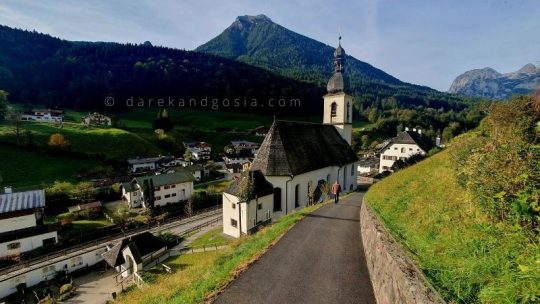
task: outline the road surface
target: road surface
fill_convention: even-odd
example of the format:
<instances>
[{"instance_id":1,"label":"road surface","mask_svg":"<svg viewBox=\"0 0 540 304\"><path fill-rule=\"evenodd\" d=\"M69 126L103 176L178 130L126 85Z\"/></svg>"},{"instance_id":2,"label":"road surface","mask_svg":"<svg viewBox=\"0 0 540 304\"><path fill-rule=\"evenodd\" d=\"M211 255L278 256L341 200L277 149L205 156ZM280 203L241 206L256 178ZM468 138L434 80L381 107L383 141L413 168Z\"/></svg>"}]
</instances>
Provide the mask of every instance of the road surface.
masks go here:
<instances>
[{"instance_id":1,"label":"road surface","mask_svg":"<svg viewBox=\"0 0 540 304\"><path fill-rule=\"evenodd\" d=\"M236 280L215 300L215 304L268 303L334 303L338 304L353 303L376 303L374 297L361 242L359 219L360 207L363 193L354 193L341 200L339 204L324 206L306 217L292 228L282 239Z\"/></svg>"}]
</instances>

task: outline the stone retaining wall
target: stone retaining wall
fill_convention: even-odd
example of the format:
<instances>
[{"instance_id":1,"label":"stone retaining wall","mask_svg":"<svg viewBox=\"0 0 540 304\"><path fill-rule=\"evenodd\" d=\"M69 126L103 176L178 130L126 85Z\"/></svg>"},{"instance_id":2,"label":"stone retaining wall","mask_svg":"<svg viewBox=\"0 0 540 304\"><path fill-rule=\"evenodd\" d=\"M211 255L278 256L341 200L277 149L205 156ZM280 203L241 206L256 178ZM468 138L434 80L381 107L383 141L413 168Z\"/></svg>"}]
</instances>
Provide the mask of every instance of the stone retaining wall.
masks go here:
<instances>
[{"instance_id":1,"label":"stone retaining wall","mask_svg":"<svg viewBox=\"0 0 540 304\"><path fill-rule=\"evenodd\" d=\"M377 215L363 202L361 208L360 220L362 240L368 269L370 274L376 300L378 304L409 304L446 303L442 299L425 279L421 272L410 258L407 257L400 246L389 233L380 221Z\"/></svg>"}]
</instances>

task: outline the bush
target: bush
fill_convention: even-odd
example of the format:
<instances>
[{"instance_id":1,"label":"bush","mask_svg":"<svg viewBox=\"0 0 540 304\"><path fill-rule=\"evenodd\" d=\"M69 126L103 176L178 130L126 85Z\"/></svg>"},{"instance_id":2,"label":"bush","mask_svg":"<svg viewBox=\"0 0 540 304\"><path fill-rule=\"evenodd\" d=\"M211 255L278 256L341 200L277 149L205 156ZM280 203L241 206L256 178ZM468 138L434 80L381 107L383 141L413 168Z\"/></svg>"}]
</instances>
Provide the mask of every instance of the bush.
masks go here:
<instances>
[{"instance_id":1,"label":"bush","mask_svg":"<svg viewBox=\"0 0 540 304\"><path fill-rule=\"evenodd\" d=\"M73 286L72 284L65 284L61 286L59 292L62 296L63 295L72 291L74 287Z\"/></svg>"}]
</instances>

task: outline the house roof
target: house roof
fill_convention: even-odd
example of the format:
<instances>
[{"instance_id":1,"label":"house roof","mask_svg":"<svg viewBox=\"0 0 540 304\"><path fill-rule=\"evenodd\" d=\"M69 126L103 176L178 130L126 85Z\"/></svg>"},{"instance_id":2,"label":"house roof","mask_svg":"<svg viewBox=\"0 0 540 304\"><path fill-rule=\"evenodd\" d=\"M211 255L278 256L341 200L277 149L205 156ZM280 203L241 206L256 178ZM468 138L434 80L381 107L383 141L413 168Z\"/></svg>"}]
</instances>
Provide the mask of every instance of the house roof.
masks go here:
<instances>
[{"instance_id":1,"label":"house roof","mask_svg":"<svg viewBox=\"0 0 540 304\"><path fill-rule=\"evenodd\" d=\"M357 156L349 145L332 125L298 122L280 121L278 120L273 123L262 144L252 164L252 170L260 170L265 176L281 176L296 175L322 168L330 166L341 166L358 160Z\"/></svg>"},{"instance_id":2,"label":"house roof","mask_svg":"<svg viewBox=\"0 0 540 304\"><path fill-rule=\"evenodd\" d=\"M161 186L170 185L193 181L194 179L192 174L188 171L183 170L178 172L162 174L137 177L134 179L139 185L143 185L145 180L152 181L155 187Z\"/></svg>"},{"instance_id":3,"label":"house roof","mask_svg":"<svg viewBox=\"0 0 540 304\"><path fill-rule=\"evenodd\" d=\"M160 161L162 157L154 157L152 158L140 158L128 159L127 161L130 165L146 163L155 163Z\"/></svg>"},{"instance_id":4,"label":"house roof","mask_svg":"<svg viewBox=\"0 0 540 304\"><path fill-rule=\"evenodd\" d=\"M5 213L23 210L45 207L45 192L42 188L38 190L25 191L21 192L9 193L0 194L0 213Z\"/></svg>"},{"instance_id":5,"label":"house roof","mask_svg":"<svg viewBox=\"0 0 540 304\"><path fill-rule=\"evenodd\" d=\"M243 188L246 183L246 179L249 179L253 186L253 190L251 199L256 196L259 197L265 196L273 193L273 185L267 181L262 172L258 170L253 171L248 171L247 176L243 176L230 184L229 187L224 190L224 192L237 196L239 196Z\"/></svg>"},{"instance_id":6,"label":"house roof","mask_svg":"<svg viewBox=\"0 0 540 304\"><path fill-rule=\"evenodd\" d=\"M124 188L126 192L132 192L136 190L136 189L133 183L131 182L122 182L121 184L123 188Z\"/></svg>"},{"instance_id":7,"label":"house roof","mask_svg":"<svg viewBox=\"0 0 540 304\"><path fill-rule=\"evenodd\" d=\"M378 167L380 163L380 158L378 157L362 157L364 158L360 158L358 165L364 167Z\"/></svg>"},{"instance_id":8,"label":"house roof","mask_svg":"<svg viewBox=\"0 0 540 304\"><path fill-rule=\"evenodd\" d=\"M243 148L243 147L247 148L251 148L253 146L258 146L258 144L257 143L244 140L234 140L230 141L230 143L232 146L237 147Z\"/></svg>"},{"instance_id":9,"label":"house roof","mask_svg":"<svg viewBox=\"0 0 540 304\"><path fill-rule=\"evenodd\" d=\"M73 212L90 209L101 207L102 207L102 203L99 201L89 203L81 204L74 206L68 208L69 212Z\"/></svg>"},{"instance_id":10,"label":"house roof","mask_svg":"<svg viewBox=\"0 0 540 304\"><path fill-rule=\"evenodd\" d=\"M417 132L408 130L401 132L395 137L389 140L385 146L381 150L381 152L393 144L413 144L417 145L425 152L427 152L435 146L430 139L426 136Z\"/></svg>"},{"instance_id":11,"label":"house roof","mask_svg":"<svg viewBox=\"0 0 540 304\"><path fill-rule=\"evenodd\" d=\"M166 246L162 240L149 232L143 232L143 233L123 239L102 255L105 261L112 267L116 267L126 262L122 254L123 250L127 247L129 247L132 253L136 263L141 263L143 257L159 250Z\"/></svg>"}]
</instances>

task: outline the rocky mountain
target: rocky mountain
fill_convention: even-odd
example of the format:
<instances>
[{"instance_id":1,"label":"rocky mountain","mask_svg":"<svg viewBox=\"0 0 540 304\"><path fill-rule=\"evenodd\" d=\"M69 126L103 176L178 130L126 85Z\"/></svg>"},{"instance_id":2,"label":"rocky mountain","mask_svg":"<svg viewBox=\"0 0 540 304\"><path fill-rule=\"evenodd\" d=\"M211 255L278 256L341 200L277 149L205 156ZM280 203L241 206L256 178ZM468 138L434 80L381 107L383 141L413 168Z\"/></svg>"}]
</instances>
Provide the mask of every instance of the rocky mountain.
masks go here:
<instances>
[{"instance_id":1,"label":"rocky mountain","mask_svg":"<svg viewBox=\"0 0 540 304\"><path fill-rule=\"evenodd\" d=\"M448 92L455 94L496 99L505 99L509 98L513 95L520 94L530 94L536 88L540 86L540 66L529 63L517 71L509 73L502 74L491 68L476 69L464 73L456 78L453 82Z\"/></svg>"},{"instance_id":2,"label":"rocky mountain","mask_svg":"<svg viewBox=\"0 0 540 304\"><path fill-rule=\"evenodd\" d=\"M264 14L255 16L240 16L218 36L198 47L196 51L212 54L243 62L269 70L290 78L313 83L324 87L332 74L332 63L333 53L336 46L330 46L292 31L274 22ZM373 102L394 96L399 103L414 105L435 105L441 100L453 102L457 100L453 96L439 92L430 88L406 83L367 63L348 55L346 55L345 74L348 79L350 93L363 101ZM346 37L342 45L346 50Z\"/></svg>"}]
</instances>

